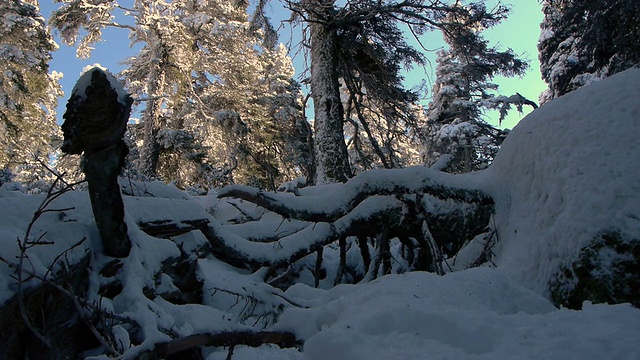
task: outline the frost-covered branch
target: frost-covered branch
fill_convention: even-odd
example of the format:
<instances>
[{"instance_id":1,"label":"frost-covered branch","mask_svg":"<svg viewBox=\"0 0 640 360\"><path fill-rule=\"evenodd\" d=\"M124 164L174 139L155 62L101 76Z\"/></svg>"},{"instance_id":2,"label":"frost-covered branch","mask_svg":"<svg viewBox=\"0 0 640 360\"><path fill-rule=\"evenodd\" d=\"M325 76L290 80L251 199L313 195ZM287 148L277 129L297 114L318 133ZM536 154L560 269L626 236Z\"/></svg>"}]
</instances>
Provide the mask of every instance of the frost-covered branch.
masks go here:
<instances>
[{"instance_id":1,"label":"frost-covered branch","mask_svg":"<svg viewBox=\"0 0 640 360\"><path fill-rule=\"evenodd\" d=\"M372 171L359 175L345 184L322 188L300 189L299 195L263 192L253 188L233 186L219 192L221 197L236 197L256 204L287 218L311 222L307 227L271 242L261 243L252 242L230 231L227 226L211 224L204 231L218 257L236 266L252 268L269 267L268 278L277 270L291 265L326 246L351 236L375 238L384 232L388 235L374 241L376 246L393 238L408 238L424 232L424 222L428 227L428 238L418 239L418 246L434 256L444 247L448 255L454 254L465 243L486 230L493 208L493 200L481 191L463 186L454 186L457 178L423 168L415 168L395 171ZM369 250L360 242L360 249L364 260L370 263ZM385 245L375 251L384 256L388 251ZM423 255L419 261L421 267L426 267ZM440 263L437 259L426 263ZM376 269L380 264L373 264Z\"/></svg>"},{"instance_id":2,"label":"frost-covered branch","mask_svg":"<svg viewBox=\"0 0 640 360\"><path fill-rule=\"evenodd\" d=\"M220 226L211 225L204 230L205 235L213 245L212 251L220 258L233 264L246 264L254 268L267 267L271 269L266 277L270 277L275 270L293 263L325 246L334 242L343 237L361 234L373 234L380 229L379 224L386 226L398 226L401 220L404 204L393 197L387 196L374 196L365 200L351 212L331 223L321 222L310 224L305 229L270 243L262 243L250 242L242 238Z\"/></svg>"},{"instance_id":3,"label":"frost-covered branch","mask_svg":"<svg viewBox=\"0 0 640 360\"><path fill-rule=\"evenodd\" d=\"M352 210L367 197L375 195L399 195L417 193L429 194L437 198L489 205L493 203L492 199L477 189L470 189L463 185L456 186L454 177L425 168L417 167L390 171L373 170L356 176L340 187L327 187L325 191L314 193L307 193L301 189L299 197L291 194L267 192L245 186L232 185L223 189L218 194L219 198L235 197L252 202L266 209L277 213L286 218L317 222L328 221L333 221L345 215ZM316 204L309 208L308 203Z\"/></svg>"}]
</instances>

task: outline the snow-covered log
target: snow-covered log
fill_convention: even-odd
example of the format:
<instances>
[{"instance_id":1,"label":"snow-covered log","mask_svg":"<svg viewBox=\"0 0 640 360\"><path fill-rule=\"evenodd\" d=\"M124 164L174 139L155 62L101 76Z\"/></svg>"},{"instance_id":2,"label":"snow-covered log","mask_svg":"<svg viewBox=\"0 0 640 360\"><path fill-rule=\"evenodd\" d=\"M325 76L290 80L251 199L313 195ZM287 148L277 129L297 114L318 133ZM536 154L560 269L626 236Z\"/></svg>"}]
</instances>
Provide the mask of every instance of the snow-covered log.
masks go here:
<instances>
[{"instance_id":1,"label":"snow-covered log","mask_svg":"<svg viewBox=\"0 0 640 360\"><path fill-rule=\"evenodd\" d=\"M397 237L402 244L411 248L407 255L416 262L414 268L425 270L434 265L433 256L440 252L453 255L467 242L487 230L493 209L493 201L489 196L450 175L419 167L399 170L371 171L358 175L344 184L321 186L303 189L297 194L265 192L254 188L239 186L232 186L221 190L218 195L222 198L233 197L245 200L279 214L285 219L292 219L310 222L307 228L269 243L248 242L220 228L210 227L204 232L221 258L238 260L252 268L269 267L268 278L278 269L290 266L300 259L342 239L352 236L372 239L377 250L376 259L388 257L387 241ZM361 246L361 255L366 267L371 266L368 250ZM418 259L413 259L414 251L419 254ZM374 267L381 265L374 261Z\"/></svg>"},{"instance_id":2,"label":"snow-covered log","mask_svg":"<svg viewBox=\"0 0 640 360\"><path fill-rule=\"evenodd\" d=\"M353 210L358 204L370 196L381 195L390 195L399 196L415 194L428 194L438 199L475 204L490 207L493 203L491 197L464 181L447 174L421 167L415 167L406 169L388 170L373 170L360 174L342 185L336 185L318 186L300 190L298 194L267 192L251 187L235 185L224 188L218 194L219 198L234 197L249 201L281 215L286 218L317 222L325 221L333 221Z\"/></svg>"},{"instance_id":3,"label":"snow-covered log","mask_svg":"<svg viewBox=\"0 0 640 360\"><path fill-rule=\"evenodd\" d=\"M257 347L268 344L274 344L283 348L299 346L303 344L291 332L258 331L237 331L233 332L228 332L197 334L192 335L156 345L153 351L143 354L140 358L157 359L164 359L172 356L176 356L186 351L204 346L227 347L231 348L242 345L246 346Z\"/></svg>"}]
</instances>

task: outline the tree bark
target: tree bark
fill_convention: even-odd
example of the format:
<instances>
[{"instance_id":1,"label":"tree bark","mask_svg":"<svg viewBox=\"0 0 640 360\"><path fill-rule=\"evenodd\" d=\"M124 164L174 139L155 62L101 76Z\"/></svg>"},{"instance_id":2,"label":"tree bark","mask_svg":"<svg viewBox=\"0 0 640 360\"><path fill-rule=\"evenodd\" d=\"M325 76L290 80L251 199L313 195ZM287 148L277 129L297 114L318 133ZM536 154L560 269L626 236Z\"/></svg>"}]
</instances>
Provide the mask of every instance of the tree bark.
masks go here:
<instances>
[{"instance_id":1,"label":"tree bark","mask_svg":"<svg viewBox=\"0 0 640 360\"><path fill-rule=\"evenodd\" d=\"M160 116L162 106L162 102L159 98L163 92L163 86L165 79L164 71L156 65L150 65L154 67L149 78L149 92L148 96L152 99L148 103L143 114L144 127L143 128L143 145L140 152L139 166L141 173L150 178L156 178L160 152L160 145L157 138L158 132L160 128Z\"/></svg>"},{"instance_id":2,"label":"tree bark","mask_svg":"<svg viewBox=\"0 0 640 360\"><path fill-rule=\"evenodd\" d=\"M86 72L79 80L69 101L64 115L65 121L62 128L64 134L63 153L83 154L82 169L87 178L92 208L102 241L105 255L115 257L128 257L131 246L124 217L124 207L117 178L124 164L128 149L122 138L125 132L133 100L122 90L114 77L97 67Z\"/></svg>"},{"instance_id":3,"label":"tree bark","mask_svg":"<svg viewBox=\"0 0 640 360\"><path fill-rule=\"evenodd\" d=\"M128 149L125 142L121 140L109 148L97 151L86 151L83 160L82 169L86 176L93 213L102 241L104 253L109 256L122 258L128 256L131 246L127 226L124 220L124 206L117 178L123 168Z\"/></svg>"},{"instance_id":4,"label":"tree bark","mask_svg":"<svg viewBox=\"0 0 640 360\"><path fill-rule=\"evenodd\" d=\"M311 50L311 94L313 99L315 116L314 123L315 138L314 151L316 169L314 183L321 184L344 182L351 176L343 130L344 116L344 110L341 100L337 69L338 65L337 45L335 29L317 19L319 22L310 22ZM325 19L330 19L333 1L321 1L305 2L304 6L308 7L313 17L318 17L317 13L321 11Z\"/></svg>"}]
</instances>

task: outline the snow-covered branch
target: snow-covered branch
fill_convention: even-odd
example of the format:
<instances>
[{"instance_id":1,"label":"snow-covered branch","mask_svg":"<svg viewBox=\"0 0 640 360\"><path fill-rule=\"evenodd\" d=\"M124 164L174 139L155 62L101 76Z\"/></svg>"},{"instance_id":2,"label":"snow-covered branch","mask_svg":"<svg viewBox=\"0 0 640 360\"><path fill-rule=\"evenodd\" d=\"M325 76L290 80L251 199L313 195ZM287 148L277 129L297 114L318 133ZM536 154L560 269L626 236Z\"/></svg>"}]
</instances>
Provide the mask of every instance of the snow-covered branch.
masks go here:
<instances>
[{"instance_id":1,"label":"snow-covered branch","mask_svg":"<svg viewBox=\"0 0 640 360\"><path fill-rule=\"evenodd\" d=\"M437 198L481 204L490 206L493 202L491 198L477 189L470 189L461 182L459 186L455 185L456 181L452 176L422 167L416 167L391 171L373 170L356 176L340 187L328 186L322 191L306 192L302 190L299 197L288 193L279 193L267 192L251 187L235 185L224 188L218 194L219 198L235 197L249 201L281 215L286 218L317 222L324 221L333 221L345 215L352 210L367 197L375 195L400 195L418 193L429 194ZM316 204L309 208L308 203Z\"/></svg>"}]
</instances>

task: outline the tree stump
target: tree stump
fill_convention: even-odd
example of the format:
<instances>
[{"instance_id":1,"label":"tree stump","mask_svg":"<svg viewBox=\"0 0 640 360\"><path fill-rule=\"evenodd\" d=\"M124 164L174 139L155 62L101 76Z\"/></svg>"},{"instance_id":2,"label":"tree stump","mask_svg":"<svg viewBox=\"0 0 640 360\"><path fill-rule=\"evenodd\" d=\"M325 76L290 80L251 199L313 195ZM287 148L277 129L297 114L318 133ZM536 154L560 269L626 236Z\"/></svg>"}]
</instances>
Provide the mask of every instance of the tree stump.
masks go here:
<instances>
[{"instance_id":1,"label":"tree stump","mask_svg":"<svg viewBox=\"0 0 640 360\"><path fill-rule=\"evenodd\" d=\"M109 256L121 258L128 256L131 246L124 217L124 206L117 178L123 168L128 149L123 139L133 100L122 88L121 84L110 74L98 68L93 68L81 76L76 85L68 102L62 127L64 135L63 152L70 154L84 154L82 160L82 169L88 182L91 204L95 219L102 241L104 253Z\"/></svg>"}]
</instances>

